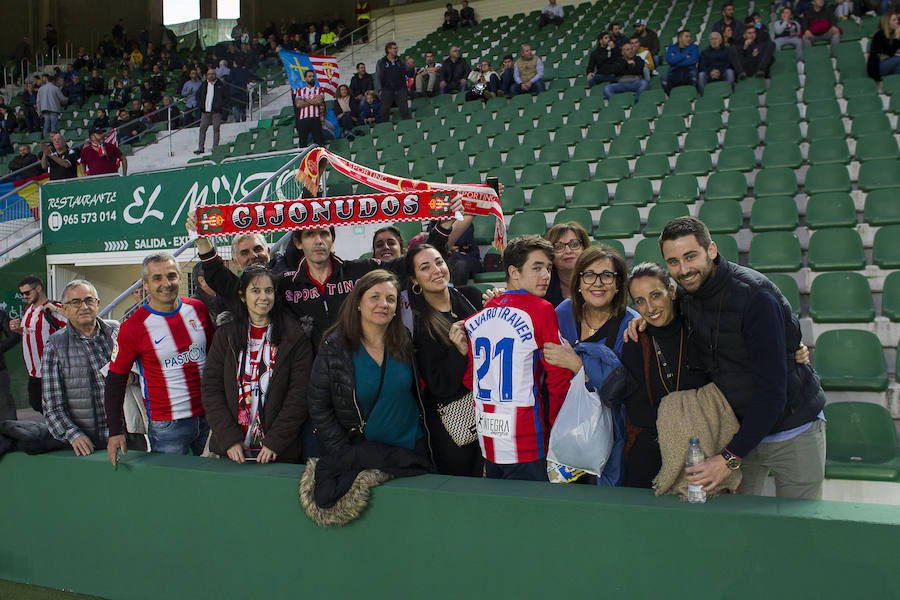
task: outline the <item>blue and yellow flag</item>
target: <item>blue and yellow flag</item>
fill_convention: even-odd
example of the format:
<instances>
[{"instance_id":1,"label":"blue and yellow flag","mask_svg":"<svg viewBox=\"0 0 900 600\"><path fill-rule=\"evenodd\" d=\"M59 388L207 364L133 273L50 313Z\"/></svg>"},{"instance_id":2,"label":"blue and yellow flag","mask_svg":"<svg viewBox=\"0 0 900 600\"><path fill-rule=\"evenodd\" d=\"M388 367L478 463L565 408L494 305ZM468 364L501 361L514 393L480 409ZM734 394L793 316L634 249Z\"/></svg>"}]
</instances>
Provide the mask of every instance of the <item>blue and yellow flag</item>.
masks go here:
<instances>
[{"instance_id":1,"label":"blue and yellow flag","mask_svg":"<svg viewBox=\"0 0 900 600\"><path fill-rule=\"evenodd\" d=\"M316 82L324 94L334 97L340 80L339 66L335 57L313 55L281 49L279 55L286 70L288 81L294 91L306 86L305 79L305 73L310 70L314 71L316 78Z\"/></svg>"}]
</instances>

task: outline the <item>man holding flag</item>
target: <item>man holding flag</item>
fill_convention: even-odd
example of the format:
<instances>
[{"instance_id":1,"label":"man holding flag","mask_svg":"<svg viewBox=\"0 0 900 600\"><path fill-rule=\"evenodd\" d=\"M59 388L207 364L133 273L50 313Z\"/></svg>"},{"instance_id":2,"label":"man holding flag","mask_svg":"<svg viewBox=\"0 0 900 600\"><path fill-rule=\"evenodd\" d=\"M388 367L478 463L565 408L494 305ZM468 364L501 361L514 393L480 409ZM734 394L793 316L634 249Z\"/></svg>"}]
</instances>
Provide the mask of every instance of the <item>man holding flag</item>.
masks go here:
<instances>
[{"instance_id":1,"label":"man holding flag","mask_svg":"<svg viewBox=\"0 0 900 600\"><path fill-rule=\"evenodd\" d=\"M324 145L323 132L321 121L321 116L324 109L324 99L321 89L316 84L314 70L307 70L305 74L305 86L297 90L295 100L296 127L298 132L300 149L306 147L308 138L311 134L316 145Z\"/></svg>"},{"instance_id":2,"label":"man holding flag","mask_svg":"<svg viewBox=\"0 0 900 600\"><path fill-rule=\"evenodd\" d=\"M305 147L310 134L312 134L315 144L323 145L323 136L321 118L325 110L325 96L334 97L339 84L340 72L335 57L312 55L285 50L279 46L278 52L286 71L289 83L294 94L295 115L300 147Z\"/></svg>"}]
</instances>

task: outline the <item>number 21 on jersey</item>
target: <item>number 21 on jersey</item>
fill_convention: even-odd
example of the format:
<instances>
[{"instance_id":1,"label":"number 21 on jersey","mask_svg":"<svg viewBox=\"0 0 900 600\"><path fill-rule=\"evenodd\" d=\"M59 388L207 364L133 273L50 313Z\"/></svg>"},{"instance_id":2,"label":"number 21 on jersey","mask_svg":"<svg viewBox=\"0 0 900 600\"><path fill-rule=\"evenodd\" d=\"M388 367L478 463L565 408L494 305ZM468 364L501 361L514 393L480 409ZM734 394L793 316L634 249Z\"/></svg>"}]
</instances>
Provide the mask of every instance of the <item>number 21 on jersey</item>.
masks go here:
<instances>
[{"instance_id":1,"label":"number 21 on jersey","mask_svg":"<svg viewBox=\"0 0 900 600\"><path fill-rule=\"evenodd\" d=\"M510 337L500 338L492 348L491 339L487 337L477 337L474 342L474 364L478 366L476 371L477 383L477 398L482 401L505 402L511 402L513 398L513 351L514 339ZM492 372L492 367L494 375L491 379L499 384L500 399L492 399L492 386L487 388L482 387L482 382L488 374Z\"/></svg>"}]
</instances>

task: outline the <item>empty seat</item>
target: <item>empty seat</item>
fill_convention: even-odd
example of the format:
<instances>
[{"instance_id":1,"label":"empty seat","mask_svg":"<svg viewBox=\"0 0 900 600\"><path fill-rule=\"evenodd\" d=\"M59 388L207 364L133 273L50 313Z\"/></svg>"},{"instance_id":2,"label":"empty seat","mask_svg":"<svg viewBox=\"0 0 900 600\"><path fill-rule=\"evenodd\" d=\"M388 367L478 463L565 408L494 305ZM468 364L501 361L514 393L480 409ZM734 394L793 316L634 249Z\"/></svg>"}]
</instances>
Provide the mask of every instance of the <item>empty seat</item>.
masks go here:
<instances>
[{"instance_id":1,"label":"empty seat","mask_svg":"<svg viewBox=\"0 0 900 600\"><path fill-rule=\"evenodd\" d=\"M598 209L607 204L609 200L608 188L605 182L599 181L588 181L577 184L574 188L571 201L569 207L581 207L589 209Z\"/></svg>"},{"instance_id":2,"label":"empty seat","mask_svg":"<svg viewBox=\"0 0 900 600\"><path fill-rule=\"evenodd\" d=\"M859 139L855 151L856 158L861 162L884 159L895 159L900 157L900 152L896 138L889 130L879 133L871 134Z\"/></svg>"},{"instance_id":3,"label":"empty seat","mask_svg":"<svg viewBox=\"0 0 900 600\"><path fill-rule=\"evenodd\" d=\"M874 160L862 163L859 173L859 187L867 192L878 189L893 188L900 188L900 161L894 160Z\"/></svg>"},{"instance_id":4,"label":"empty seat","mask_svg":"<svg viewBox=\"0 0 900 600\"><path fill-rule=\"evenodd\" d=\"M654 155L658 155L671 156L675 154L680 150L677 136L670 134L661 134L655 134L648 138L642 158Z\"/></svg>"},{"instance_id":5,"label":"empty seat","mask_svg":"<svg viewBox=\"0 0 900 600\"><path fill-rule=\"evenodd\" d=\"M751 209L750 226L751 231L756 232L785 230L792 231L798 226L798 215L796 202L789 196L769 196L755 200Z\"/></svg>"},{"instance_id":6,"label":"empty seat","mask_svg":"<svg viewBox=\"0 0 900 600\"><path fill-rule=\"evenodd\" d=\"M637 265L643 262L654 262L662 266L665 264L661 254L657 240L652 238L643 238L636 246L634 252L632 266Z\"/></svg>"},{"instance_id":7,"label":"empty seat","mask_svg":"<svg viewBox=\"0 0 900 600\"><path fill-rule=\"evenodd\" d=\"M520 188L507 185L501 198L501 207L504 215L511 215L523 210L525 205L524 191Z\"/></svg>"},{"instance_id":8,"label":"empty seat","mask_svg":"<svg viewBox=\"0 0 900 600\"><path fill-rule=\"evenodd\" d=\"M554 218L553 224L575 222L580 224L590 235L593 229L593 224L591 215L589 210L585 208L569 207L557 212Z\"/></svg>"},{"instance_id":9,"label":"empty seat","mask_svg":"<svg viewBox=\"0 0 900 600\"><path fill-rule=\"evenodd\" d=\"M570 161L560 165L556 176L555 181L560 184L573 186L579 183L590 180L590 170L587 162L579 161Z\"/></svg>"},{"instance_id":10,"label":"empty seat","mask_svg":"<svg viewBox=\"0 0 900 600\"><path fill-rule=\"evenodd\" d=\"M716 172L733 171L748 172L752 170L756 167L756 158L754 150L749 147L738 146L724 149L719 153L716 168Z\"/></svg>"},{"instance_id":11,"label":"empty seat","mask_svg":"<svg viewBox=\"0 0 900 600\"><path fill-rule=\"evenodd\" d=\"M900 202L897 197L897 190L884 189L871 192L867 195L865 202L864 215L864 222L874 226L896 224L900 223Z\"/></svg>"},{"instance_id":12,"label":"empty seat","mask_svg":"<svg viewBox=\"0 0 900 600\"><path fill-rule=\"evenodd\" d=\"M514 215L510 221L507 230L508 239L512 239L521 235L528 234L534 234L543 236L547 229L545 217L543 212L535 211L524 211Z\"/></svg>"},{"instance_id":13,"label":"empty seat","mask_svg":"<svg viewBox=\"0 0 900 600\"><path fill-rule=\"evenodd\" d=\"M726 234L711 234L712 241L716 243L719 254L729 261L736 264L739 262L739 251L736 239L730 235Z\"/></svg>"},{"instance_id":14,"label":"empty seat","mask_svg":"<svg viewBox=\"0 0 900 600\"><path fill-rule=\"evenodd\" d=\"M617 137L612 142L607 153L607 158L620 158L631 159L639 156L642 152L639 139L631 137Z\"/></svg>"},{"instance_id":15,"label":"empty seat","mask_svg":"<svg viewBox=\"0 0 900 600\"><path fill-rule=\"evenodd\" d=\"M760 140L758 131L756 127L748 126L739 127L739 126L725 128L724 147L744 146L751 147L755 147L759 144Z\"/></svg>"},{"instance_id":16,"label":"empty seat","mask_svg":"<svg viewBox=\"0 0 900 600\"><path fill-rule=\"evenodd\" d=\"M757 173L754 185L754 194L757 198L767 196L772 196L793 195L797 193L797 183L796 176L792 170L788 168L772 168L768 169L762 169Z\"/></svg>"},{"instance_id":17,"label":"empty seat","mask_svg":"<svg viewBox=\"0 0 900 600\"><path fill-rule=\"evenodd\" d=\"M838 164L842 164L847 165L850 161L850 153L846 141L842 139L830 139L826 140L820 140L810 144L808 154L808 161L810 165L816 166Z\"/></svg>"},{"instance_id":18,"label":"empty seat","mask_svg":"<svg viewBox=\"0 0 900 600\"><path fill-rule=\"evenodd\" d=\"M851 192L851 186L849 172L845 166L837 165L831 165L811 166L808 170L806 175L805 188L806 193L811 195L828 192Z\"/></svg>"},{"instance_id":19,"label":"empty seat","mask_svg":"<svg viewBox=\"0 0 900 600\"><path fill-rule=\"evenodd\" d=\"M527 189L554 182L553 181L552 172L550 166L545 164L532 164L524 168L521 177L520 186Z\"/></svg>"},{"instance_id":20,"label":"empty seat","mask_svg":"<svg viewBox=\"0 0 900 600\"><path fill-rule=\"evenodd\" d=\"M652 200L653 196L652 183L647 179L624 179L618 183L614 196L613 204L625 204L637 206L645 206Z\"/></svg>"},{"instance_id":21,"label":"empty seat","mask_svg":"<svg viewBox=\"0 0 900 600\"><path fill-rule=\"evenodd\" d=\"M633 116L623 123L620 129L619 136L621 138L631 138L642 139L648 137L651 133L649 122L648 120L640 118L636 118Z\"/></svg>"},{"instance_id":22,"label":"empty seat","mask_svg":"<svg viewBox=\"0 0 900 600\"><path fill-rule=\"evenodd\" d=\"M699 199L699 189L697 178L692 175L674 174L664 178L661 184L658 200L659 203L670 202L694 203Z\"/></svg>"},{"instance_id":23,"label":"empty seat","mask_svg":"<svg viewBox=\"0 0 900 600\"><path fill-rule=\"evenodd\" d=\"M791 306L792 311L798 318L800 315L801 303L798 284L792 276L782 273L769 273L765 276L780 289L782 294L788 301Z\"/></svg>"},{"instance_id":24,"label":"empty seat","mask_svg":"<svg viewBox=\"0 0 900 600\"><path fill-rule=\"evenodd\" d=\"M823 408L827 422L826 477L830 479L900 482L900 453L895 425L890 412L885 408L874 403L853 401L830 403Z\"/></svg>"},{"instance_id":25,"label":"empty seat","mask_svg":"<svg viewBox=\"0 0 900 600\"><path fill-rule=\"evenodd\" d=\"M595 233L595 238L630 238L640 230L640 216L636 206L611 206L604 209L601 213L598 226Z\"/></svg>"},{"instance_id":26,"label":"empty seat","mask_svg":"<svg viewBox=\"0 0 900 600\"><path fill-rule=\"evenodd\" d=\"M751 240L749 252L749 266L761 272L774 271L796 271L802 267L802 254L799 240L794 233L786 231L767 231L755 235Z\"/></svg>"},{"instance_id":27,"label":"empty seat","mask_svg":"<svg viewBox=\"0 0 900 600\"><path fill-rule=\"evenodd\" d=\"M880 228L875 234L873 252L873 262L880 267L884 269L893 269L900 268L900 225L889 225Z\"/></svg>"},{"instance_id":28,"label":"empty seat","mask_svg":"<svg viewBox=\"0 0 900 600\"><path fill-rule=\"evenodd\" d=\"M896 322L900 321L900 271L894 271L885 278L882 294L882 307L881 311L883 315L891 320Z\"/></svg>"},{"instance_id":29,"label":"empty seat","mask_svg":"<svg viewBox=\"0 0 900 600\"><path fill-rule=\"evenodd\" d=\"M798 123L782 122L767 127L765 137L765 141L766 145L784 143L799 144L802 139L802 134Z\"/></svg>"},{"instance_id":30,"label":"empty seat","mask_svg":"<svg viewBox=\"0 0 900 600\"><path fill-rule=\"evenodd\" d=\"M645 236L658 236L666 225L673 219L683 216L689 216L689 211L686 204L676 203L654 204L650 209L646 225L643 232Z\"/></svg>"},{"instance_id":31,"label":"empty seat","mask_svg":"<svg viewBox=\"0 0 900 600\"><path fill-rule=\"evenodd\" d=\"M743 216L740 204L737 200L721 200L713 202L707 202L702 205L698 215L699 219L705 223L711 233L736 233L741 227L743 223Z\"/></svg>"},{"instance_id":32,"label":"empty seat","mask_svg":"<svg viewBox=\"0 0 900 600\"><path fill-rule=\"evenodd\" d=\"M545 212L551 212L562 208L565 204L565 191L563 186L557 183L552 184L542 185L533 190L529 205L529 210L539 210Z\"/></svg>"},{"instance_id":33,"label":"empty seat","mask_svg":"<svg viewBox=\"0 0 900 600\"><path fill-rule=\"evenodd\" d=\"M745 176L739 172L719 172L711 174L707 183L705 194L705 200L716 200L725 199L742 200L747 194L747 186Z\"/></svg>"},{"instance_id":34,"label":"empty seat","mask_svg":"<svg viewBox=\"0 0 900 600\"><path fill-rule=\"evenodd\" d=\"M626 254L623 243L617 239L609 238L595 239L592 241L592 245L597 246L604 246L613 250L625 259Z\"/></svg>"},{"instance_id":35,"label":"empty seat","mask_svg":"<svg viewBox=\"0 0 900 600\"><path fill-rule=\"evenodd\" d=\"M679 174L694 175L706 175L712 171L712 165L711 156L709 152L701 150L695 151L686 151L681 153L678 157L675 167L675 172Z\"/></svg>"},{"instance_id":36,"label":"empty seat","mask_svg":"<svg viewBox=\"0 0 900 600\"><path fill-rule=\"evenodd\" d=\"M868 135L891 131L891 126L887 115L881 112L854 115L851 130L851 136L858 139Z\"/></svg>"},{"instance_id":37,"label":"empty seat","mask_svg":"<svg viewBox=\"0 0 900 600\"><path fill-rule=\"evenodd\" d=\"M661 179L668 175L670 168L668 158L664 155L645 155L637 159L633 176L654 179Z\"/></svg>"},{"instance_id":38,"label":"empty seat","mask_svg":"<svg viewBox=\"0 0 900 600\"><path fill-rule=\"evenodd\" d=\"M623 180L629 176L629 169L627 160L623 158L608 158L598 163L594 176L594 179L610 183Z\"/></svg>"},{"instance_id":39,"label":"empty seat","mask_svg":"<svg viewBox=\"0 0 900 600\"><path fill-rule=\"evenodd\" d=\"M515 169L523 169L528 166L535 164L535 157L534 150L528 147L521 146L511 149L507 154L505 166L511 167Z\"/></svg>"},{"instance_id":40,"label":"empty seat","mask_svg":"<svg viewBox=\"0 0 900 600\"><path fill-rule=\"evenodd\" d=\"M856 210L853 200L847 192L829 192L814 195L809 198L806 215L806 224L811 229L817 229L831 227L851 227L857 225Z\"/></svg>"},{"instance_id":41,"label":"empty seat","mask_svg":"<svg viewBox=\"0 0 900 600\"><path fill-rule=\"evenodd\" d=\"M884 391L888 385L888 381L885 360L880 341L876 335L868 331L851 329L825 331L817 338L813 358L813 364L819 376L823 389L843 391Z\"/></svg>"},{"instance_id":42,"label":"empty seat","mask_svg":"<svg viewBox=\"0 0 900 600\"><path fill-rule=\"evenodd\" d=\"M762 163L762 168L784 167L794 169L799 167L802 162L802 156L798 144L787 142L768 144L763 152Z\"/></svg>"},{"instance_id":43,"label":"empty seat","mask_svg":"<svg viewBox=\"0 0 900 600\"><path fill-rule=\"evenodd\" d=\"M578 160L590 162L595 162L605 157L605 148L604 141L597 139L585 139L575 146L574 154L572 160Z\"/></svg>"},{"instance_id":44,"label":"empty seat","mask_svg":"<svg viewBox=\"0 0 900 600\"><path fill-rule=\"evenodd\" d=\"M684 147L684 151L699 151L712 152L718 147L719 143L718 136L716 132L712 130L697 130L692 128L685 138Z\"/></svg>"},{"instance_id":45,"label":"empty seat","mask_svg":"<svg viewBox=\"0 0 900 600\"><path fill-rule=\"evenodd\" d=\"M858 273L846 272L825 273L816 277L811 285L809 313L815 322L829 323L846 322L872 322L875 317L874 303L869 285L865 277Z\"/></svg>"},{"instance_id":46,"label":"empty seat","mask_svg":"<svg viewBox=\"0 0 900 600\"><path fill-rule=\"evenodd\" d=\"M858 232L852 228L833 228L816 231L810 238L808 256L809 265L814 271L833 270L854 270L864 268L866 260L862 242Z\"/></svg>"}]
</instances>

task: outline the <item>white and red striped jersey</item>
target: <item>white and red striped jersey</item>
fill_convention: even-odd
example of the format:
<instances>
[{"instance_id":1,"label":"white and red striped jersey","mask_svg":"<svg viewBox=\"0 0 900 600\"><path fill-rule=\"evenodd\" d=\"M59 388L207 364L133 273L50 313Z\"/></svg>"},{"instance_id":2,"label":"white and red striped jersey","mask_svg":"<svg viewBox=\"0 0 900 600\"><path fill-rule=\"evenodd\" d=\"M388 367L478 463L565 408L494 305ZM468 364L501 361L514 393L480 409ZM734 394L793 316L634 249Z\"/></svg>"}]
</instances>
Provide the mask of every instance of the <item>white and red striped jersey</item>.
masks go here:
<instances>
[{"instance_id":1,"label":"white and red striped jersey","mask_svg":"<svg viewBox=\"0 0 900 600\"><path fill-rule=\"evenodd\" d=\"M535 461L545 457L551 427L565 399L572 373L566 369L550 365L543 358L542 347L545 342L561 344L556 313L550 303L523 290L504 293L488 302L484 309L466 320L470 349L470 368L479 439L484 459L497 464L513 464Z\"/></svg>"},{"instance_id":2,"label":"white and red striped jersey","mask_svg":"<svg viewBox=\"0 0 900 600\"><path fill-rule=\"evenodd\" d=\"M52 333L65 326L67 322L65 318L49 310L50 301L46 300L42 305L29 304L21 318L23 352L26 369L30 377L41 378L41 362L45 343Z\"/></svg>"},{"instance_id":3,"label":"white and red striped jersey","mask_svg":"<svg viewBox=\"0 0 900 600\"><path fill-rule=\"evenodd\" d=\"M180 298L178 307L173 313L164 313L152 310L147 303L137 309L120 327L112 353L110 371L122 375L128 375L134 362L138 365L143 396L150 420L157 421L175 420L204 414L201 399L201 381L208 348L213 336L214 330L208 311L201 301L189 298Z\"/></svg>"},{"instance_id":4,"label":"white and red striped jersey","mask_svg":"<svg viewBox=\"0 0 900 600\"><path fill-rule=\"evenodd\" d=\"M306 86L297 90L297 96L304 100L310 100L322 96L322 90L317 86L310 86ZM311 117L319 118L321 115L322 105L308 105L299 109L298 119L313 118Z\"/></svg>"}]
</instances>

